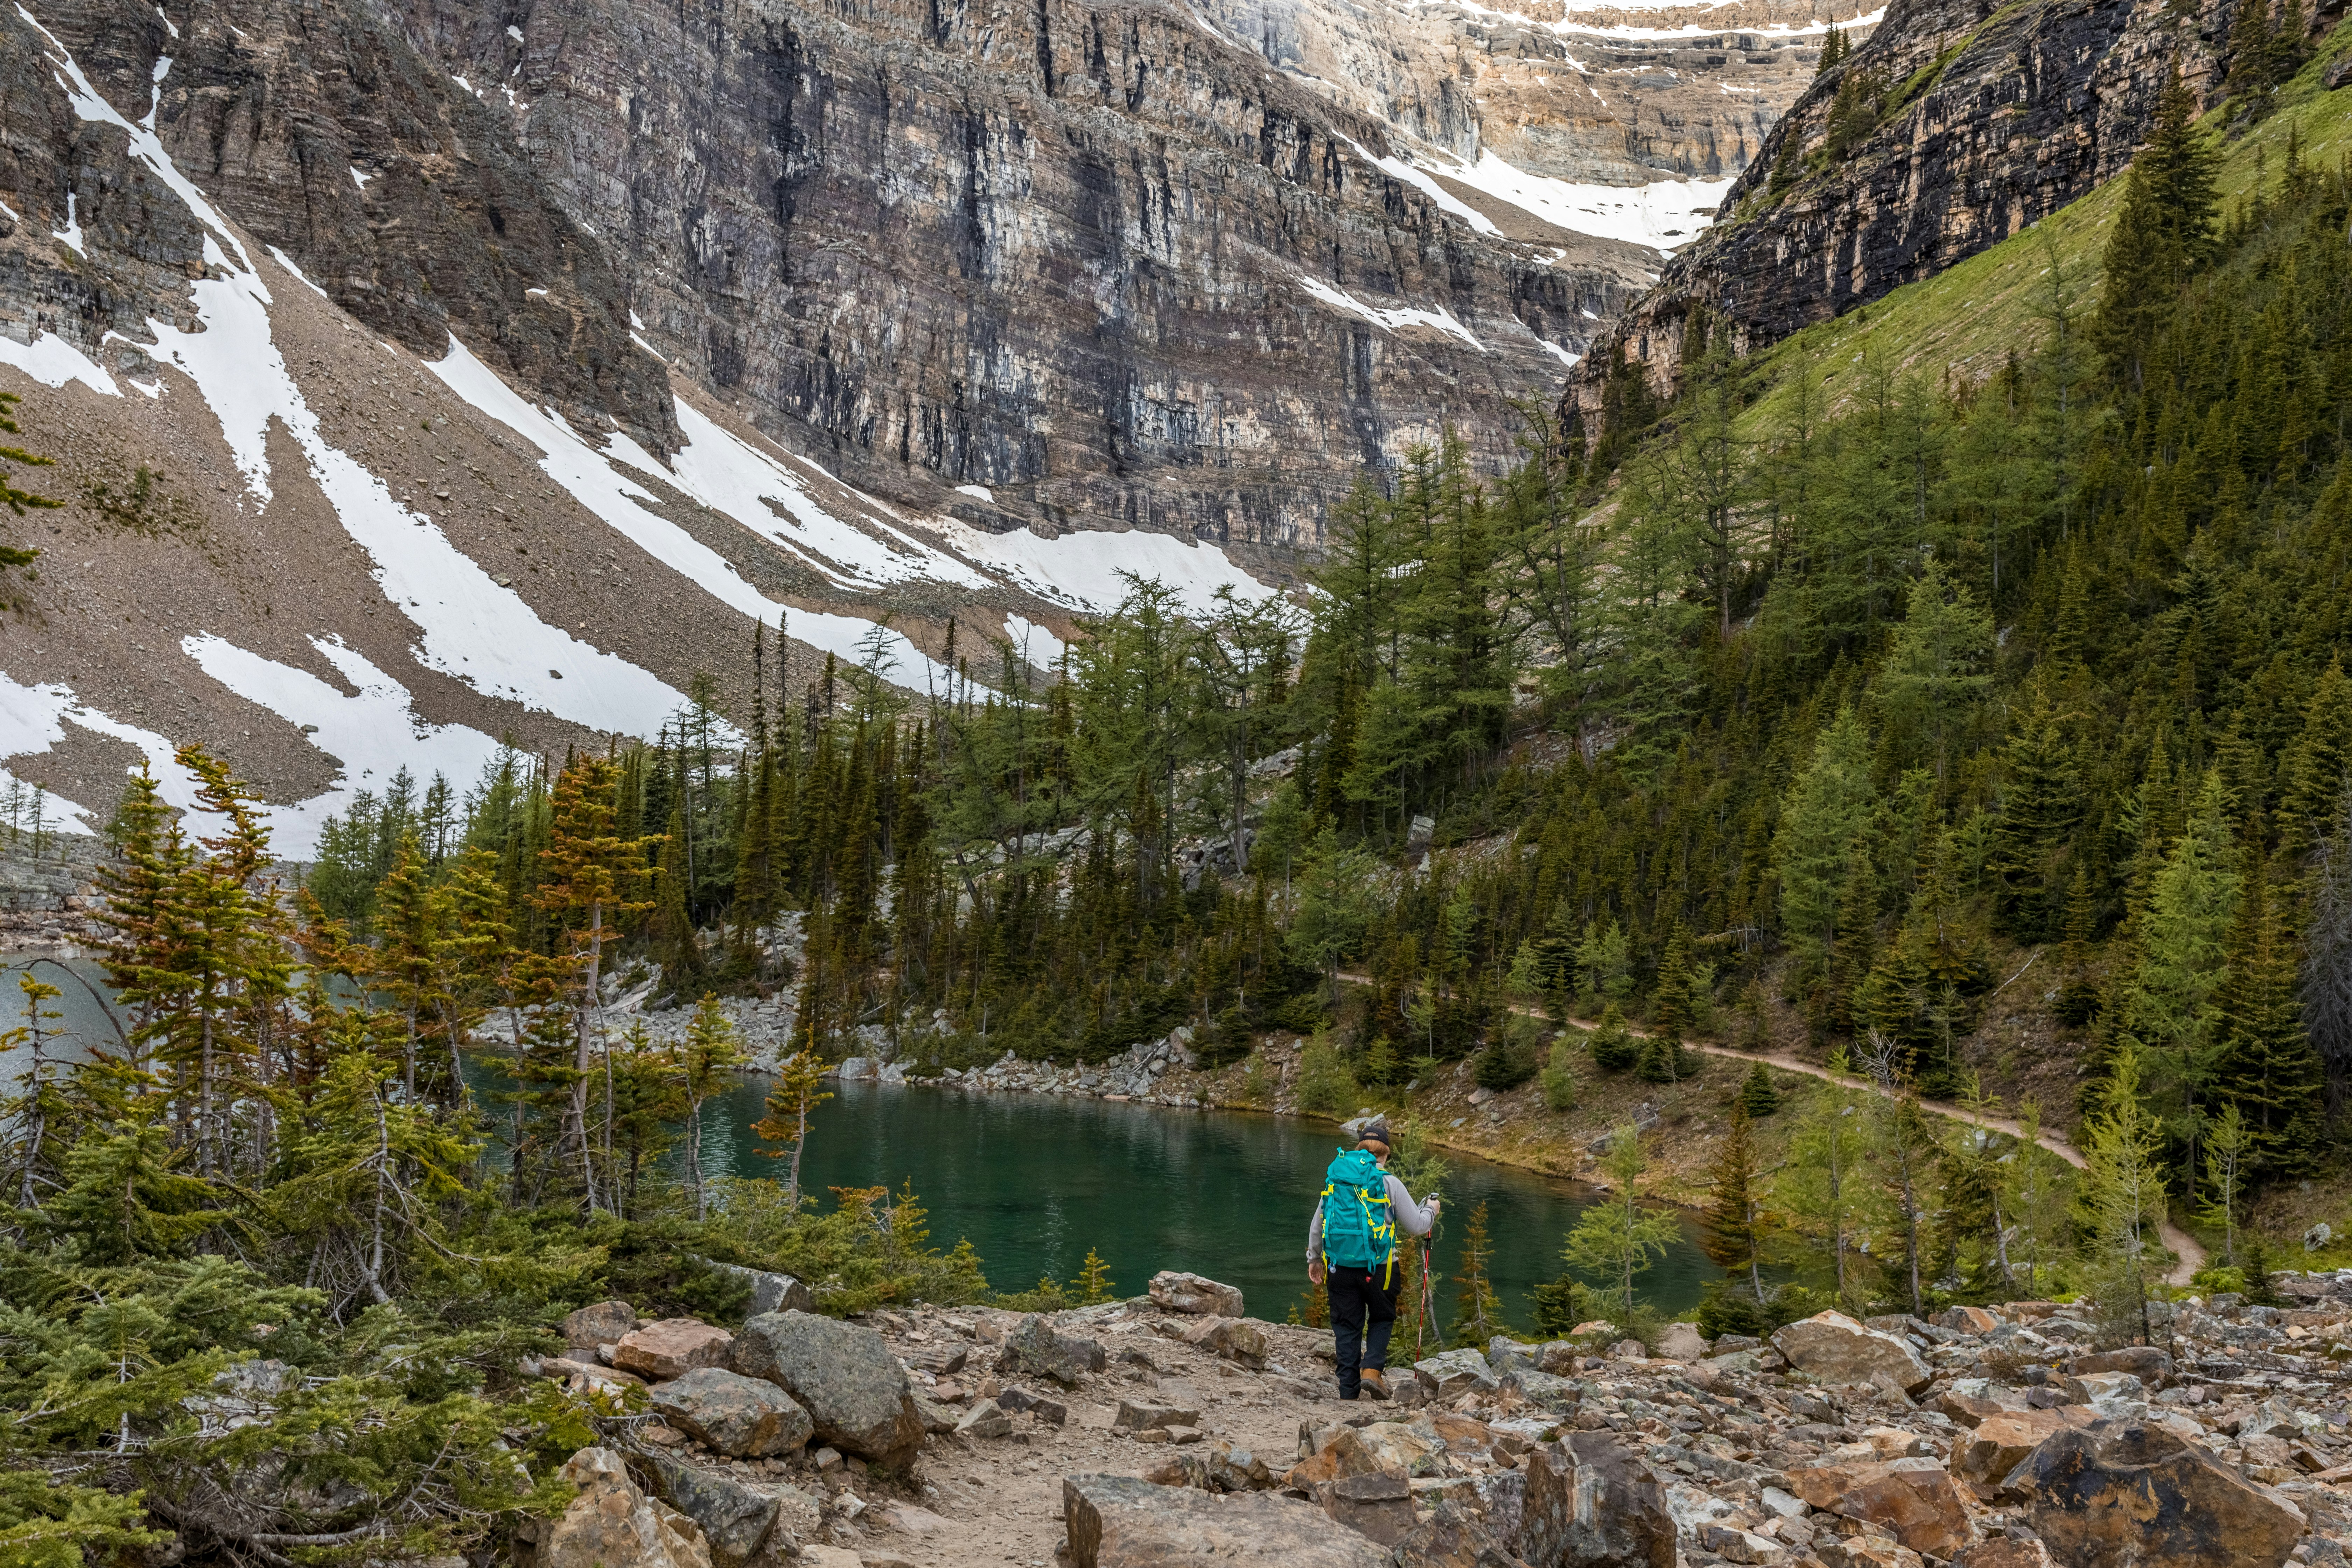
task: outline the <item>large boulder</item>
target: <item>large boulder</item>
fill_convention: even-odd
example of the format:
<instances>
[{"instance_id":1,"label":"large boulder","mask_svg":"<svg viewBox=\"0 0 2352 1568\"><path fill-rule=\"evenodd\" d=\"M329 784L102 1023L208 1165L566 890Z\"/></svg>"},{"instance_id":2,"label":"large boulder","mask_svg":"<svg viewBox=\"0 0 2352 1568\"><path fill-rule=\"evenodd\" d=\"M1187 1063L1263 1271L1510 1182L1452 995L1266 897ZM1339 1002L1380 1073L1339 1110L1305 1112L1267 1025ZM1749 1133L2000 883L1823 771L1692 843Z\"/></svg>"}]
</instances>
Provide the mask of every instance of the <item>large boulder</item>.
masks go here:
<instances>
[{"instance_id":1,"label":"large boulder","mask_svg":"<svg viewBox=\"0 0 2352 1568\"><path fill-rule=\"evenodd\" d=\"M1410 1480L1402 1472L1391 1470L1336 1478L1317 1487L1317 1500L1331 1520L1388 1548L1396 1546L1417 1523Z\"/></svg>"},{"instance_id":2,"label":"large boulder","mask_svg":"<svg viewBox=\"0 0 2352 1568\"><path fill-rule=\"evenodd\" d=\"M673 1318L641 1326L624 1335L614 1345L612 1364L652 1380L674 1379L698 1368L724 1366L730 1358L733 1336L722 1330L691 1318Z\"/></svg>"},{"instance_id":3,"label":"large boulder","mask_svg":"<svg viewBox=\"0 0 2352 1568\"><path fill-rule=\"evenodd\" d=\"M2105 1373L2130 1374L2149 1388L2159 1386L2173 1372L2172 1356L2158 1347L2137 1345L2076 1356L2064 1363L2064 1373L2079 1378Z\"/></svg>"},{"instance_id":4,"label":"large boulder","mask_svg":"<svg viewBox=\"0 0 2352 1568\"><path fill-rule=\"evenodd\" d=\"M1397 1543L1396 1561L1401 1568L1502 1568L1516 1561L1500 1543L1499 1532L1477 1509L1457 1506L1453 1500L1440 1500L1429 1519L1418 1524Z\"/></svg>"},{"instance_id":5,"label":"large boulder","mask_svg":"<svg viewBox=\"0 0 2352 1568\"><path fill-rule=\"evenodd\" d=\"M2035 1448L2058 1432L2084 1423L2055 1409L2031 1409L2013 1412L2005 1411L1982 1417L1971 1431L1955 1441L1953 1466L1967 1480L1995 1488Z\"/></svg>"},{"instance_id":6,"label":"large boulder","mask_svg":"<svg viewBox=\"0 0 2352 1568\"><path fill-rule=\"evenodd\" d=\"M734 1346L734 1370L780 1385L808 1411L816 1433L827 1444L845 1452L895 1467L914 1457L925 1432L906 1371L877 1332L863 1327L797 1310L760 1315L747 1321Z\"/></svg>"},{"instance_id":7,"label":"large boulder","mask_svg":"<svg viewBox=\"0 0 2352 1568\"><path fill-rule=\"evenodd\" d=\"M1321 1509L1265 1490L1220 1495L1190 1487L1162 1487L1137 1476L1071 1475L1063 1481L1068 1568L1174 1568L1191 1564L1277 1565L1283 1568L1389 1568L1394 1559L1389 1551L1350 1530L1336 1530Z\"/></svg>"},{"instance_id":8,"label":"large boulder","mask_svg":"<svg viewBox=\"0 0 2352 1568\"><path fill-rule=\"evenodd\" d=\"M722 1470L694 1466L666 1455L647 1455L645 1463L657 1498L691 1520L702 1533L715 1568L739 1568L768 1544L781 1509L778 1495L746 1485Z\"/></svg>"},{"instance_id":9,"label":"large boulder","mask_svg":"<svg viewBox=\"0 0 2352 1568\"><path fill-rule=\"evenodd\" d=\"M1560 1440L1532 1446L1523 1462L1526 1477L1517 1539L1504 1543L1532 1568L1675 1568L1677 1533L1659 1488L1633 1455L1606 1432L1576 1432Z\"/></svg>"},{"instance_id":10,"label":"large boulder","mask_svg":"<svg viewBox=\"0 0 2352 1568\"><path fill-rule=\"evenodd\" d=\"M1933 1557L1948 1558L1975 1538L1967 1498L1939 1461L1926 1458L1900 1458L1875 1463L1851 1463L1790 1470L1792 1489L1811 1506L1885 1528L1903 1546Z\"/></svg>"},{"instance_id":11,"label":"large boulder","mask_svg":"<svg viewBox=\"0 0 2352 1568\"><path fill-rule=\"evenodd\" d=\"M1191 1328L1182 1336L1184 1342L1256 1371L1264 1369L1272 1347L1264 1327L1248 1320L1211 1315Z\"/></svg>"},{"instance_id":12,"label":"large boulder","mask_svg":"<svg viewBox=\"0 0 2352 1568\"><path fill-rule=\"evenodd\" d=\"M2164 1427L2141 1421L2110 1420L2055 1434L2034 1449L2005 1479L2006 1489L2023 1498L2033 1530L2067 1568L2278 1568L2307 1529L2304 1513L2282 1495L2226 1470L2200 1447Z\"/></svg>"},{"instance_id":13,"label":"large boulder","mask_svg":"<svg viewBox=\"0 0 2352 1568\"><path fill-rule=\"evenodd\" d=\"M1701 1360L1708 1353L1708 1342L1696 1324L1685 1322L1666 1324L1659 1332L1655 1352L1660 1358L1689 1363Z\"/></svg>"},{"instance_id":14,"label":"large boulder","mask_svg":"<svg viewBox=\"0 0 2352 1568\"><path fill-rule=\"evenodd\" d=\"M637 1326L637 1314L629 1302L617 1300L610 1300L577 1309L563 1319L562 1327L567 1345L592 1360L600 1346L613 1345Z\"/></svg>"},{"instance_id":15,"label":"large boulder","mask_svg":"<svg viewBox=\"0 0 2352 1568\"><path fill-rule=\"evenodd\" d=\"M763 1458L788 1453L803 1447L814 1430L811 1415L773 1383L714 1367L704 1367L653 1388L650 1402L668 1423L731 1458Z\"/></svg>"},{"instance_id":16,"label":"large boulder","mask_svg":"<svg viewBox=\"0 0 2352 1568\"><path fill-rule=\"evenodd\" d=\"M1152 1278L1148 1288L1150 1300L1162 1310L1179 1313L1238 1318L1244 1315L1244 1298L1241 1289L1192 1273L1163 1270Z\"/></svg>"},{"instance_id":17,"label":"large boulder","mask_svg":"<svg viewBox=\"0 0 2352 1568\"><path fill-rule=\"evenodd\" d=\"M619 1452L595 1447L577 1451L561 1470L562 1478L578 1490L561 1518L537 1526L531 1568L712 1568L711 1553L700 1529L685 1514L640 1490L630 1478Z\"/></svg>"},{"instance_id":18,"label":"large boulder","mask_svg":"<svg viewBox=\"0 0 2352 1568\"><path fill-rule=\"evenodd\" d=\"M1413 1363L1412 1370L1417 1381L1433 1396L1449 1400L1462 1394L1472 1392L1492 1392L1499 1384L1485 1356L1475 1349L1463 1348L1444 1352Z\"/></svg>"},{"instance_id":19,"label":"large boulder","mask_svg":"<svg viewBox=\"0 0 2352 1568\"><path fill-rule=\"evenodd\" d=\"M1087 1375L1106 1370L1108 1355L1099 1341L1059 1333L1042 1314L1029 1314L1007 1336L996 1367L999 1373L1047 1377L1066 1386L1075 1386Z\"/></svg>"},{"instance_id":20,"label":"large boulder","mask_svg":"<svg viewBox=\"0 0 2352 1568\"><path fill-rule=\"evenodd\" d=\"M1872 1385L1883 1376L1908 1394L1916 1394L1932 1380L1933 1373L1903 1337L1863 1325L1840 1312L1830 1310L1783 1327L1771 1337L1773 1345L1793 1368L1829 1384Z\"/></svg>"}]
</instances>

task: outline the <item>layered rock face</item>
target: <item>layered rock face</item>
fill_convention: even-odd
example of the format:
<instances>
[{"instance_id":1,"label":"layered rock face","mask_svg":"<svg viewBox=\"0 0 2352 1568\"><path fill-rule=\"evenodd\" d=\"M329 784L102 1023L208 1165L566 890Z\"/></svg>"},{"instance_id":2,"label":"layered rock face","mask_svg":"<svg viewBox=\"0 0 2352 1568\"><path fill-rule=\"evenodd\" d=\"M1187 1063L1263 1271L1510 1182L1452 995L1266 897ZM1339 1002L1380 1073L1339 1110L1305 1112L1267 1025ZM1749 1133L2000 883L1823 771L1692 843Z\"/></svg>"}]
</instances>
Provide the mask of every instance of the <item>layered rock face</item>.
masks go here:
<instances>
[{"instance_id":1,"label":"layered rock face","mask_svg":"<svg viewBox=\"0 0 2352 1568\"><path fill-rule=\"evenodd\" d=\"M1653 289L1601 342L1572 381L1569 402L1591 416L1600 407L1600 381L1621 355L1644 363L1660 387L1673 385L1686 323L1696 309L1728 325L1742 352L1761 347L1936 272L2007 238L2125 170L2146 134L2174 61L2200 97L2218 89L2215 41L2226 35L2230 6L2218 0L2186 7L2152 0L2047 0L1998 8L1987 0L1897 0L1866 45L1811 87L1776 126L1723 204L1725 219L1672 260ZM1892 110L1843 161L1827 157L1828 116L1841 82L1865 74L1887 85ZM1770 175L1786 153L1799 176L1775 196Z\"/></svg>"},{"instance_id":2,"label":"layered rock face","mask_svg":"<svg viewBox=\"0 0 2352 1568\"><path fill-rule=\"evenodd\" d=\"M360 322L425 357L439 358L452 331L582 426L616 422L658 451L677 444L668 390L659 363L630 344L626 305L603 248L565 215L490 112L412 49L385 18L356 0L299 8L281 0L229 0L172 16L160 7L100 0L9 16L0 58L0 184L28 213L61 221L68 195L86 240L72 255L32 233L0 252L0 306L18 331L52 331L94 350L109 331L141 339L147 318L187 319L186 280L205 274L201 226L154 173L58 96L59 68L45 43L72 60L88 95L127 121L147 106L142 130L251 237L283 250Z\"/></svg>"},{"instance_id":3,"label":"layered rock face","mask_svg":"<svg viewBox=\"0 0 2352 1568\"><path fill-rule=\"evenodd\" d=\"M928 493L927 479L990 491L947 503L990 525L1126 523L1255 544L1312 543L1325 506L1359 468L1456 424L1498 454L1508 440L1507 400L1557 381L1563 359L1643 280L1642 252L1590 242L1558 258L1450 216L1429 188L1375 166L1391 150L1386 128L1288 82L1179 5L905 1L815 10L744 0L650 8L592 0L535 5L510 28L505 13L413 0L414 26L517 132L566 210L608 243L652 344L680 369L737 401L767 428L894 498Z\"/></svg>"},{"instance_id":4,"label":"layered rock face","mask_svg":"<svg viewBox=\"0 0 2352 1568\"><path fill-rule=\"evenodd\" d=\"M1451 3L1391 5L1376 0L1202 0L1202 14L1225 34L1306 85L1468 164L1488 151L1522 171L1567 181L1633 186L1662 178L1722 180L1747 167L1771 125L1811 83L1827 26L1837 23L1859 39L1870 29L1854 0L1745 0L1631 7L1542 0L1505 9Z\"/></svg>"}]
</instances>

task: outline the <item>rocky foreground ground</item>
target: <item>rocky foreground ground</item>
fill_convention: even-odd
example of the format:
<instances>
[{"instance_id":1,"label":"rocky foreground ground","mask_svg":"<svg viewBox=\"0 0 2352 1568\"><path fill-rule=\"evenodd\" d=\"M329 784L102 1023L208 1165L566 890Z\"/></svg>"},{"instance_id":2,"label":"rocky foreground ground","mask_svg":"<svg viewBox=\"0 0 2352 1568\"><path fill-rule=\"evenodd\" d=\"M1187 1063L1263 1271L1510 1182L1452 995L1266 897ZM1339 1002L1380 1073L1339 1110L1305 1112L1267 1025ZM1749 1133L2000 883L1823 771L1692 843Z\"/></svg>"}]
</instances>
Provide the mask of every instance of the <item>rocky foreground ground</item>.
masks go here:
<instances>
[{"instance_id":1,"label":"rocky foreground ground","mask_svg":"<svg viewBox=\"0 0 2352 1568\"><path fill-rule=\"evenodd\" d=\"M841 1322L809 1312L806 1289L781 1275L754 1275L754 1313L734 1332L687 1318L642 1324L628 1303L603 1302L566 1320L572 1352L528 1369L587 1388L644 1386L649 1408L568 1465L580 1497L523 1545L524 1568L929 1568L999 1563L1087 1568L1263 1563L1292 1568L1702 1568L1720 1563L1806 1568L2338 1568L2352 1530L2352 1445L2342 1370L2352 1359L2352 1274L2285 1278L2284 1309L2219 1297L2152 1308L2155 1343L2100 1351L2090 1307L2035 1301L1859 1321L1825 1312L1758 1342L1670 1326L1653 1351L1597 1323L1563 1341L1446 1350L1391 1376L1392 1400L1342 1404L1331 1395L1327 1335L1244 1318L1239 1291L1188 1275L1161 1274L1147 1297L1046 1316L913 1307Z\"/></svg>"}]
</instances>

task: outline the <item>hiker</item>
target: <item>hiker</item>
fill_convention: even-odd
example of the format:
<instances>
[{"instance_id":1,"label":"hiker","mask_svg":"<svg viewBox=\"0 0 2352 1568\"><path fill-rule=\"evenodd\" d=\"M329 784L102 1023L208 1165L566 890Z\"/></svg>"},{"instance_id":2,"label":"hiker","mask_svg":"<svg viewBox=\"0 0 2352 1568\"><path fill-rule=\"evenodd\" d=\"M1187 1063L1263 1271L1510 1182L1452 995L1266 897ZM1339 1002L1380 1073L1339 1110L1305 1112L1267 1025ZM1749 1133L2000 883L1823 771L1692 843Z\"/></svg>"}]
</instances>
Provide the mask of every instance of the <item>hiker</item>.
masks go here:
<instances>
[{"instance_id":1,"label":"hiker","mask_svg":"<svg viewBox=\"0 0 2352 1568\"><path fill-rule=\"evenodd\" d=\"M1399 1277L1395 1257L1398 1230L1415 1237L1431 1234L1441 1203L1434 1194L1417 1205L1401 1180L1385 1170L1391 1137L1385 1119L1373 1119L1358 1129L1356 1149L1339 1151L1327 1170L1327 1184L1314 1212L1307 1240L1309 1281L1327 1285L1336 1349L1339 1398L1356 1401L1365 1390L1377 1401L1391 1397L1383 1369L1395 1316Z\"/></svg>"}]
</instances>

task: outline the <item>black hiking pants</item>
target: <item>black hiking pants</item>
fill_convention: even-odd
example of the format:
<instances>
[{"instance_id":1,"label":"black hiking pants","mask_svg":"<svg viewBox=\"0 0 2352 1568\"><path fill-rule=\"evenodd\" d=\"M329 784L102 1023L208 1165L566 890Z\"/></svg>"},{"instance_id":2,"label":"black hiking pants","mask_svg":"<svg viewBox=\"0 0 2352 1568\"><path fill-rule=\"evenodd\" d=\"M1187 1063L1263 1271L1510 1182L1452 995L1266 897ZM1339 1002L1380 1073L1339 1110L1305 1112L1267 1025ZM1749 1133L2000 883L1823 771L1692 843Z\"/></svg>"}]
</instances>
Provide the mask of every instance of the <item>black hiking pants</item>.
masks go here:
<instances>
[{"instance_id":1,"label":"black hiking pants","mask_svg":"<svg viewBox=\"0 0 2352 1568\"><path fill-rule=\"evenodd\" d=\"M1399 1271L1393 1268L1368 1269L1331 1266L1327 1272L1327 1288L1336 1349L1339 1397L1346 1401L1359 1398L1363 1367L1384 1368L1395 1316Z\"/></svg>"}]
</instances>

